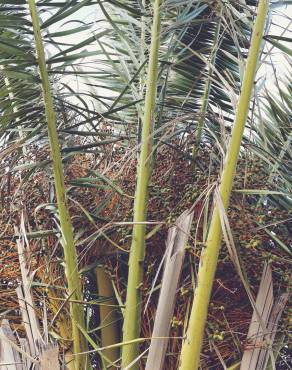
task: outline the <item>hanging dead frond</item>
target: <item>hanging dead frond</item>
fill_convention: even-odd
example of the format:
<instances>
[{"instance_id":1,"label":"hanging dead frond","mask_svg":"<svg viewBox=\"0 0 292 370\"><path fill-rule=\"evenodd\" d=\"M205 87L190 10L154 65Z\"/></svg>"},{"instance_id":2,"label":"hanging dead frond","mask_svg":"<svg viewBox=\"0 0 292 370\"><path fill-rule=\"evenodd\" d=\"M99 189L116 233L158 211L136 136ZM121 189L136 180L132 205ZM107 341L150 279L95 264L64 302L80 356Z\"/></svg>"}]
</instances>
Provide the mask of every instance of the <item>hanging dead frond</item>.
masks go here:
<instances>
[{"instance_id":1,"label":"hanging dead frond","mask_svg":"<svg viewBox=\"0 0 292 370\"><path fill-rule=\"evenodd\" d=\"M165 266L162 280L162 284L157 308L150 347L146 365L146 370L161 370L164 365L164 359L167 347L169 332L173 315L176 295L185 255L185 250L193 218L193 212L185 211L177 220L174 227L169 230L168 237L166 244L166 257L164 265Z\"/></svg>"}]
</instances>

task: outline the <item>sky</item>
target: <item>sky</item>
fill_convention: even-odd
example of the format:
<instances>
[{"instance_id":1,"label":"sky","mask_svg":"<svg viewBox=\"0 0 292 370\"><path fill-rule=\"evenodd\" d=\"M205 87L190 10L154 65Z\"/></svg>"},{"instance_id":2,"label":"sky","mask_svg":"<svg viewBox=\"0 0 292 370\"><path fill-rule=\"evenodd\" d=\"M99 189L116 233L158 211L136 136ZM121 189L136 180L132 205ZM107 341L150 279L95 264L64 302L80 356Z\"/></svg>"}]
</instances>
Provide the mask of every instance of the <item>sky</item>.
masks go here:
<instances>
[{"instance_id":1,"label":"sky","mask_svg":"<svg viewBox=\"0 0 292 370\"><path fill-rule=\"evenodd\" d=\"M284 56L282 52L267 42L266 45L265 51L269 50L269 55L264 59L265 65L263 71L259 71L264 74L267 88L273 89L275 85L275 80L274 71L271 65L271 59L276 72L279 79L284 79L288 72L291 67L289 64L287 57ZM270 28L268 34L272 35L290 37L292 40L292 5L288 6L284 5L273 10L271 18L271 23ZM291 43L280 42L291 48Z\"/></svg>"}]
</instances>

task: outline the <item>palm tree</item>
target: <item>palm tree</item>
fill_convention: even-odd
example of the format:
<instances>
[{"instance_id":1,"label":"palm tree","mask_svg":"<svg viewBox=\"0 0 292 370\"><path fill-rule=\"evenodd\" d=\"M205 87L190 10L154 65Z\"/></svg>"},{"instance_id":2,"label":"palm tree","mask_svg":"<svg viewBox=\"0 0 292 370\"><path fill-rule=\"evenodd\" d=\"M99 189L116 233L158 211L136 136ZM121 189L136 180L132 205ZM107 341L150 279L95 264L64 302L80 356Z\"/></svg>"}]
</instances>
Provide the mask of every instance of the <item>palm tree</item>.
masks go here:
<instances>
[{"instance_id":1,"label":"palm tree","mask_svg":"<svg viewBox=\"0 0 292 370\"><path fill-rule=\"evenodd\" d=\"M127 342L140 337L141 294L140 287L143 282L143 263L145 252L145 243L146 227L144 223L147 219L147 194L151 173L152 134L155 121L155 106L157 90L158 64L158 54L160 42L160 28L161 22L160 18L161 6L161 0L156 0L153 5L153 22L151 36L151 45L150 50L147 76L144 115L142 122L141 145L138 167L136 191L134 205L132 241L129 262L128 282L126 304L124 315L123 334L123 341ZM127 367L138 357L139 353L137 344L123 346L122 359L122 367ZM139 368L138 364L133 367L138 369Z\"/></svg>"},{"instance_id":2,"label":"palm tree","mask_svg":"<svg viewBox=\"0 0 292 370\"><path fill-rule=\"evenodd\" d=\"M254 50L249 42L253 21L255 4L219 3L184 1L100 1L35 2L30 0L30 14L24 2L6 1L0 7L0 89L2 98L0 102L1 167L7 167L8 162L11 174L22 170L21 185L30 184L41 169L51 174L51 165L55 176L57 208L52 197L44 207L50 210L62 231L67 285L67 296L58 291L56 299L70 300L75 353L86 351L86 342L101 355L100 362L104 367L118 361L119 351L111 348L104 352L99 351L99 347L109 346L110 342L102 339L106 330L100 328L100 338L89 330L83 318L83 304L89 307L84 298L86 279L80 279L81 274L103 263L98 257L94 263L80 270L85 254L81 247L83 239L88 242L88 252L93 242L101 238L116 249L121 247L108 231L115 220L105 218L101 211L109 208L117 195L122 196L125 203L131 201L113 173L119 165L108 166L112 170L101 174L99 165L120 151L134 162L137 153L137 180L133 212L127 219L134 221L128 274L122 273L122 281L128 279L127 290L116 288L108 274L102 274L105 282L98 290L108 296L113 293L124 316L123 329L123 342L118 344L117 326L109 323L111 341L122 349L122 367L138 368L141 328L141 310L145 294L140 288L146 283L148 274L143 279L145 243L147 248L149 238L159 232L162 224L145 226L145 221L151 221L147 215L148 191L152 189L151 172L160 165L158 154L162 146L171 147L187 163L192 163L192 172L199 175L206 150L212 152L215 166L220 167L226 150L226 139L230 134L233 121L239 121L234 111L239 93L243 91L243 69L249 49ZM257 124L248 119L242 145L252 151L253 156L263 158L272 169L269 181L273 182L276 173L278 194L266 194L278 207L289 208L291 201L285 194L290 188L289 169L290 157L289 94L285 88L280 88L278 98L267 92L258 112L254 114ZM92 168L72 180L66 175L77 155L94 157ZM213 234L212 222L206 206L204 224L204 235ZM94 206L94 193L105 188L112 191ZM209 297L216 265L216 257L212 263L212 274L205 292ZM182 355L182 367L192 363L184 344ZM69 218L75 205L86 221L84 228L77 214ZM204 318L200 325L200 343L208 306L208 298L204 303ZM84 204L83 187L91 188L92 194L85 193L93 202ZM87 21L87 13L97 11L95 22ZM220 221L217 216L216 232L220 241ZM119 253L111 258L124 261L125 255ZM58 230L53 227L45 231L58 236ZM49 146L53 160L40 154L47 153ZM198 365L200 347L198 343L195 361ZM239 149L241 134L237 136L236 154ZM122 145L119 150L112 149L116 142ZM249 106L250 96L246 96L245 105ZM228 195L232 176L228 176ZM210 166L206 171L219 172ZM187 337L193 328L191 320ZM287 254L286 244L280 248ZM116 302L108 298L110 307ZM80 196L72 197L73 189ZM236 155L230 173L234 171ZM106 315L101 308L99 317ZM43 241L47 240L47 234L43 233ZM184 140L188 145L177 145ZM54 313L59 320L58 308ZM61 262L64 256L58 251ZM122 299L127 296L124 308ZM104 129L109 124L112 130Z\"/></svg>"},{"instance_id":3,"label":"palm tree","mask_svg":"<svg viewBox=\"0 0 292 370\"><path fill-rule=\"evenodd\" d=\"M198 273L198 278L197 289L194 294L194 298L190 320L185 340L182 348L180 369L197 369L199 366L201 348L211 291L216 269L222 235L219 205L215 205L211 219L206 243L206 247L200 258L200 267ZM261 1L259 5L257 18L254 27L249 54L246 64L241 93L239 99L231 138L224 165L219 188L219 192L224 208L228 207L233 181L235 171L245 124L248 114L251 97L260 49L268 9L268 5L266 1Z\"/></svg>"}]
</instances>

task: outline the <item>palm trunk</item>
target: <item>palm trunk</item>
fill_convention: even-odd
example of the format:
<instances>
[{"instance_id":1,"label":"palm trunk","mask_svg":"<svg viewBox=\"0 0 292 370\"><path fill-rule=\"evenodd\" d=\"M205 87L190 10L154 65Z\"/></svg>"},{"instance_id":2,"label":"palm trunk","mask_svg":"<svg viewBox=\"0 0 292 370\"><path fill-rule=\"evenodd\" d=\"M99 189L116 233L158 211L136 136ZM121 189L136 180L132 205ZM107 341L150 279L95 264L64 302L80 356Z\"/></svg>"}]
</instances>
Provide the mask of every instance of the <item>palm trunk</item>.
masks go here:
<instances>
[{"instance_id":1,"label":"palm trunk","mask_svg":"<svg viewBox=\"0 0 292 370\"><path fill-rule=\"evenodd\" d=\"M191 370L198 369L205 324L207 318L208 308L219 252L222 234L219 211L217 206L215 205L211 220L211 222L205 249L202 253L199 267L197 287L195 291L193 304L189 323L185 339L183 343L180 361L180 370ZM228 207L234 176L245 124L248 115L250 102L261 44L268 7L268 0L260 0L258 9L258 13L254 27L249 54L246 64L245 72L240 96L236 113L235 120L230 143L227 153L224 169L221 178L219 190L225 208Z\"/></svg>"},{"instance_id":2,"label":"palm trunk","mask_svg":"<svg viewBox=\"0 0 292 370\"><path fill-rule=\"evenodd\" d=\"M104 298L108 298L104 305L100 305L99 310L100 321L101 331L101 346L104 347L110 346L119 342L120 341L119 334L118 322L119 318L117 311L117 307L114 307L115 303L114 296L114 291L109 277L105 272L103 267L97 267L96 271L96 275L98 292L98 296ZM116 362L119 358L119 350L118 346L113 348L105 349L103 353L105 358L109 359L112 363ZM117 369L113 366L106 368L112 370ZM105 366L109 366L105 359Z\"/></svg>"},{"instance_id":3,"label":"palm trunk","mask_svg":"<svg viewBox=\"0 0 292 370\"><path fill-rule=\"evenodd\" d=\"M74 245L73 230L67 203L66 191L64 183L64 179L62 162L56 124L56 119L48 74L47 70L44 50L38 16L36 7L35 0L28 0L29 7L32 21L34 35L40 76L42 85L46 117L48 128L48 134L50 143L57 202L61 228L62 234L62 243L64 251L65 263L65 269L68 286L68 294L72 301L82 301L82 293L80 277L78 272L77 255L76 250ZM70 303L70 310L72 321L72 334L74 349L74 354L86 351L87 347L85 340L78 326L84 328L84 314L82 304ZM87 368L88 364L86 364L87 356L76 355L75 368L78 370L83 370Z\"/></svg>"},{"instance_id":4,"label":"palm trunk","mask_svg":"<svg viewBox=\"0 0 292 370\"><path fill-rule=\"evenodd\" d=\"M141 149L138 166L136 192L134 204L134 223L132 237L132 242L129 260L129 268L126 305L124 314L123 341L130 341L140 336L141 293L140 290L143 280L143 265L145 249L145 225L141 224L146 220L147 210L147 204L148 186L151 173L151 160L152 140L151 135L153 130L155 102L157 91L158 59L158 53L160 38L160 10L161 0L155 0L153 7L153 22L151 36L151 45L146 87L145 110L143 122L141 142ZM138 355L138 343L134 343L122 347L122 369L130 364ZM130 369L138 369L137 363Z\"/></svg>"}]
</instances>

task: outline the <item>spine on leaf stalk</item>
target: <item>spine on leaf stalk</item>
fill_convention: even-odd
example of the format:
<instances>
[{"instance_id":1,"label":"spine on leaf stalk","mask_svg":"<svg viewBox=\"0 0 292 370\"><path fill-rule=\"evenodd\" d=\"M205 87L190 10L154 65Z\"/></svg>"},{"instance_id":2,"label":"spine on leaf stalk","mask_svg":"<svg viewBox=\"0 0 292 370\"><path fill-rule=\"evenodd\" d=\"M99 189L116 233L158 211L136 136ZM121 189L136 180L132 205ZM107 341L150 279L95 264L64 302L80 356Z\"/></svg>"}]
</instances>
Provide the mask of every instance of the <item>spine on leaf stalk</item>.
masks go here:
<instances>
[{"instance_id":1,"label":"spine on leaf stalk","mask_svg":"<svg viewBox=\"0 0 292 370\"><path fill-rule=\"evenodd\" d=\"M64 251L65 263L65 269L68 286L68 294L72 302L82 301L82 296L81 283L78 271L77 256L74 244L73 230L68 209L64 179L62 161L56 125L56 119L53 101L46 63L44 50L35 0L28 0L32 22L35 41L39 71L41 79L46 119L48 127L48 133L50 144L57 201L59 215L62 235L62 242ZM70 311L72 322L72 334L74 354L78 354L87 350L87 346L84 338L78 327L84 328L84 314L82 304L70 303ZM83 370L91 367L87 362L87 356L75 355L74 364L75 370Z\"/></svg>"},{"instance_id":2,"label":"spine on leaf stalk","mask_svg":"<svg viewBox=\"0 0 292 370\"><path fill-rule=\"evenodd\" d=\"M134 204L134 210L132 240L129 261L129 267L126 304L124 314L123 337L123 342L139 338L140 334L141 294L140 290L143 280L143 265L145 249L145 225L141 224L146 221L147 207L148 186L151 173L151 162L152 140L151 136L153 131L155 103L157 92L158 58L158 54L160 39L160 12L161 0L155 0L153 4L153 21L151 35L151 43L146 85L145 110L143 121L140 156L139 158L136 189ZM123 346L122 351L122 368L126 367L133 362L139 356L138 343L134 343ZM139 368L137 361L131 368L131 370Z\"/></svg>"},{"instance_id":3,"label":"spine on leaf stalk","mask_svg":"<svg viewBox=\"0 0 292 370\"><path fill-rule=\"evenodd\" d=\"M206 246L201 256L197 286L194 296L190 319L185 339L182 347L179 370L193 370L198 369L205 324L207 318L208 308L212 287L217 264L222 234L219 211L218 207L215 205L211 220ZM251 97L255 76L265 22L268 9L268 0L260 0L259 3L257 17L254 26L248 58L246 64L242 87L237 107L234 125L232 132L230 144L228 148L223 171L221 177L219 191L224 207L228 207L233 181L235 171L245 124L248 115Z\"/></svg>"}]
</instances>

